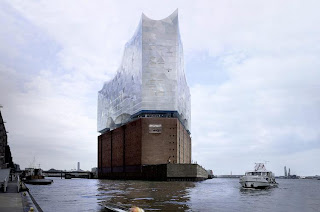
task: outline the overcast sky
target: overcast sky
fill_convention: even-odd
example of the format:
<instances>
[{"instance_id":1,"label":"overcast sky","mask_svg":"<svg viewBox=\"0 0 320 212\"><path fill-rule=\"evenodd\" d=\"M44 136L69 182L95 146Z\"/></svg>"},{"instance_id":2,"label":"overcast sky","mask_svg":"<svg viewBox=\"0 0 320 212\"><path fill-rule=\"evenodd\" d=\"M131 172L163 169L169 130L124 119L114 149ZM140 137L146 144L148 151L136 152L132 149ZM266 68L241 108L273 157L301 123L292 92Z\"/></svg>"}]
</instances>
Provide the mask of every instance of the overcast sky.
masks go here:
<instances>
[{"instance_id":1,"label":"overcast sky","mask_svg":"<svg viewBox=\"0 0 320 212\"><path fill-rule=\"evenodd\" d=\"M83 170L97 166L97 93L102 87L104 82L110 80L114 76L122 56L125 43L132 37L141 17L142 12L152 19L162 19L168 16L178 7L181 37L184 47L185 65L188 84L191 90L192 112L191 128L192 144L192 159L217 174L241 174L253 168L255 162L269 161L266 166L278 175L283 175L283 166L291 167L291 173L301 175L320 175L320 166L315 164L320 161L320 8L320 1L256 1L148 1L41 1L9 0L0 2L0 101L2 114L5 120L14 161L24 168L32 165L33 160L43 168L74 169L79 161Z\"/></svg>"}]
</instances>

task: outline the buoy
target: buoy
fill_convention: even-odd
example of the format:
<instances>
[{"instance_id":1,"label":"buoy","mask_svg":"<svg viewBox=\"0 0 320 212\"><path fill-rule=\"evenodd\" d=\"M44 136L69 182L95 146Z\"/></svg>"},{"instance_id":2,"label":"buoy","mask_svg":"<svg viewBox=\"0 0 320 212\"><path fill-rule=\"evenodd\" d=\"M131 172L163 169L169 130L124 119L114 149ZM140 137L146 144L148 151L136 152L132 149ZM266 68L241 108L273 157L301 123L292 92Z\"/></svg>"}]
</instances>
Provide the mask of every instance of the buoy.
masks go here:
<instances>
[{"instance_id":1,"label":"buoy","mask_svg":"<svg viewBox=\"0 0 320 212\"><path fill-rule=\"evenodd\" d=\"M130 208L130 212L144 212L144 210L138 207L134 206L135 207Z\"/></svg>"},{"instance_id":2,"label":"buoy","mask_svg":"<svg viewBox=\"0 0 320 212\"><path fill-rule=\"evenodd\" d=\"M29 212L33 212L34 210L33 206L32 208L31 206Z\"/></svg>"},{"instance_id":3,"label":"buoy","mask_svg":"<svg viewBox=\"0 0 320 212\"><path fill-rule=\"evenodd\" d=\"M26 196L26 193L24 191L23 195Z\"/></svg>"}]
</instances>

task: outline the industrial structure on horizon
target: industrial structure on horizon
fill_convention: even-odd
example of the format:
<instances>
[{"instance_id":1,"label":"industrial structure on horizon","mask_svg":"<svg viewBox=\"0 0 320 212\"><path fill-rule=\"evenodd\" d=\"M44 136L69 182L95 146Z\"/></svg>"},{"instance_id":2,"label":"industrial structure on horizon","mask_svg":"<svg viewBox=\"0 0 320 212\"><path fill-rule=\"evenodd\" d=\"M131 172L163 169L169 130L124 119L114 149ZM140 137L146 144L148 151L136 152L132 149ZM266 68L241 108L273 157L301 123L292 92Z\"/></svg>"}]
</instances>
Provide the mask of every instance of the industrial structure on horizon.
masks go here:
<instances>
[{"instance_id":1,"label":"industrial structure on horizon","mask_svg":"<svg viewBox=\"0 0 320 212\"><path fill-rule=\"evenodd\" d=\"M98 138L98 168L99 178L110 178L155 179L158 174L164 170L184 168L175 166L177 164L184 164L187 170L194 170L198 168L191 163L191 142L190 131L191 111L190 92L187 83L184 68L183 49L179 31L178 10L163 20L151 20L143 14L135 34L126 45L121 63L116 75L111 81L105 83L102 89L98 94L98 118L97 122L98 130L101 134Z\"/></svg>"},{"instance_id":2,"label":"industrial structure on horizon","mask_svg":"<svg viewBox=\"0 0 320 212\"><path fill-rule=\"evenodd\" d=\"M290 168L289 168L287 173L287 169L286 166L284 166L284 178L295 179L299 176L295 175L292 175L290 171Z\"/></svg>"}]
</instances>

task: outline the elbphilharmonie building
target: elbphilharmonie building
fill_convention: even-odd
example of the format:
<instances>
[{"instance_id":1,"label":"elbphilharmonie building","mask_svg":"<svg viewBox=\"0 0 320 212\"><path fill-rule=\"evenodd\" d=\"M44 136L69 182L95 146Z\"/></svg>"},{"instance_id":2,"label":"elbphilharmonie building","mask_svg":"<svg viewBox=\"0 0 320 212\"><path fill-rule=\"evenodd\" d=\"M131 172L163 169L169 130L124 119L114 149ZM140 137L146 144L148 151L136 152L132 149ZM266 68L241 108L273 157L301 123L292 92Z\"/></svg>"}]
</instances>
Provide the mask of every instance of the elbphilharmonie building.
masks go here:
<instances>
[{"instance_id":1,"label":"elbphilharmonie building","mask_svg":"<svg viewBox=\"0 0 320 212\"><path fill-rule=\"evenodd\" d=\"M183 47L180 38L178 16L178 10L168 17L161 20L152 20L143 14L139 24L134 35L126 45L121 63L114 78L110 81L105 83L98 95L98 131L102 133L116 128L136 118L145 116L160 117L165 117L172 116L177 117L189 133L190 131L190 120L191 116L190 107L190 92L186 80L184 68Z\"/></svg>"},{"instance_id":2,"label":"elbphilharmonie building","mask_svg":"<svg viewBox=\"0 0 320 212\"><path fill-rule=\"evenodd\" d=\"M206 178L207 172L196 164L191 164L190 109L190 92L186 80L183 57L183 49L179 33L178 10L163 20L152 20L143 14L137 29L130 41L126 44L122 60L115 77L110 81L105 83L102 89L98 94L98 130L101 134L98 138L98 178L119 179L168 180L197 180Z\"/></svg>"}]
</instances>

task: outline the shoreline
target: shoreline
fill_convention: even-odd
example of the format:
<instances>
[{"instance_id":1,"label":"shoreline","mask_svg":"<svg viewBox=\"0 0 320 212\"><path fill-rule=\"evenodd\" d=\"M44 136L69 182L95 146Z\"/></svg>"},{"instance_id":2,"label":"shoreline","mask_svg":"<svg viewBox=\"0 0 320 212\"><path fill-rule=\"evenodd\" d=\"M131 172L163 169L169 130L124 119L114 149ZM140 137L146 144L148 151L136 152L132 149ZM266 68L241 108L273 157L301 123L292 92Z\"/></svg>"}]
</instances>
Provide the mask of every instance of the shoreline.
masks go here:
<instances>
[{"instance_id":1,"label":"shoreline","mask_svg":"<svg viewBox=\"0 0 320 212\"><path fill-rule=\"evenodd\" d=\"M3 212L30 212L32 207L34 212L43 212L43 211L32 195L29 191L28 187L22 182L21 183L21 188L22 188L19 193L18 191L17 184L15 183L9 183L7 192L0 192L0 211Z\"/></svg>"}]
</instances>

